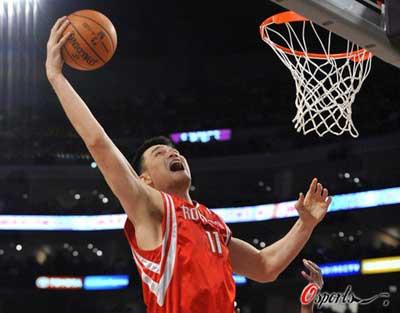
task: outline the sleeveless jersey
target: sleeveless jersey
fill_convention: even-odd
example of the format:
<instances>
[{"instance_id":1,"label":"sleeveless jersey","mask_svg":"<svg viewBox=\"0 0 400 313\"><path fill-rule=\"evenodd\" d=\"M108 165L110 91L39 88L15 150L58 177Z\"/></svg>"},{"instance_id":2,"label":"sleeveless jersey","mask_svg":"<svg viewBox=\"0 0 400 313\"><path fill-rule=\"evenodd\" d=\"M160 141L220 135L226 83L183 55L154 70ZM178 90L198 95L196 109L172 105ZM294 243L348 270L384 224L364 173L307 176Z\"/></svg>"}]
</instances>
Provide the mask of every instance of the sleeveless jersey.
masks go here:
<instances>
[{"instance_id":1,"label":"sleeveless jersey","mask_svg":"<svg viewBox=\"0 0 400 313\"><path fill-rule=\"evenodd\" d=\"M219 216L203 205L197 203L193 205L177 197L165 193L161 193L164 205L164 215L162 224L163 236L161 245L153 250L143 250L138 247L133 224L127 219L125 226L125 234L129 242L135 262L142 280L143 297L149 313L233 313L234 308L235 288L229 256L228 244L231 237L231 231Z\"/></svg>"}]
</instances>

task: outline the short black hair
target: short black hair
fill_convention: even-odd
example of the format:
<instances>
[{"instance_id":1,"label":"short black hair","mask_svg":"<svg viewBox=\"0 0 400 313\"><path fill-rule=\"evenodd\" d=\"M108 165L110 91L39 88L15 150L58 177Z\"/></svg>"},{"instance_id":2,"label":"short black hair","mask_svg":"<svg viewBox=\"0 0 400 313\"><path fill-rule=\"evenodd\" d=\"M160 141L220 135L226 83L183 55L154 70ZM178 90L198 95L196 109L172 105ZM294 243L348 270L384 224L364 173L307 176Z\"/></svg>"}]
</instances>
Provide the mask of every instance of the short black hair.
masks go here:
<instances>
[{"instance_id":1,"label":"short black hair","mask_svg":"<svg viewBox=\"0 0 400 313\"><path fill-rule=\"evenodd\" d=\"M138 175L141 175L144 168L143 163L143 155L146 150L153 146L158 145L166 145L171 147L175 147L172 141L168 138L164 136L156 136L158 137L153 137L146 140L144 142L140 147L136 150L135 155L132 161L132 165L134 169Z\"/></svg>"}]
</instances>

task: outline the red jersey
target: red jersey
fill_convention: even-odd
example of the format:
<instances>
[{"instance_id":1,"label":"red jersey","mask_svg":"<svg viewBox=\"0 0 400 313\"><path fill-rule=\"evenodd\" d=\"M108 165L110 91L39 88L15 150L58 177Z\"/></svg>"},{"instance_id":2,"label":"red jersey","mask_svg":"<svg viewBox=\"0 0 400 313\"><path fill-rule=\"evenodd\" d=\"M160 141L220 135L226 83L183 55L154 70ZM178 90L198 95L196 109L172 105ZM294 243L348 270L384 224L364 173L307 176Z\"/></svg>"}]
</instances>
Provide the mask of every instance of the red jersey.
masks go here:
<instances>
[{"instance_id":1,"label":"red jersey","mask_svg":"<svg viewBox=\"0 0 400 313\"><path fill-rule=\"evenodd\" d=\"M219 216L203 205L197 203L193 205L177 197L165 193L161 193L164 205L164 216L162 225L163 235L162 244L154 250L141 250L137 244L133 224L127 219L125 226L125 234L129 242L137 268L142 280L142 286L144 298L148 313L232 313L234 308L235 288L229 256L228 244L231 237L231 231Z\"/></svg>"}]
</instances>

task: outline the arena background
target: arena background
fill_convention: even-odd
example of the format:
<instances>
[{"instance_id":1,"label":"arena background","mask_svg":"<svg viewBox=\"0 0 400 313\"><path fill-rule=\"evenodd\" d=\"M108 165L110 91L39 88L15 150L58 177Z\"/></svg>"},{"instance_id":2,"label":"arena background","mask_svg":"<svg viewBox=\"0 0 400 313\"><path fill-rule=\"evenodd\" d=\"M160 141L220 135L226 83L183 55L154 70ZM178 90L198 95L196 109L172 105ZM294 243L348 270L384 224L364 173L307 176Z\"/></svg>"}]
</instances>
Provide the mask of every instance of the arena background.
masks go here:
<instances>
[{"instance_id":1,"label":"arena background","mask_svg":"<svg viewBox=\"0 0 400 313\"><path fill-rule=\"evenodd\" d=\"M372 72L356 99L353 116L361 137L301 135L294 130L291 120L295 114L293 81L290 74L273 53L259 38L258 26L266 17L283 9L266 1L136 1L17 0L0 2L0 313L36 312L41 313L128 313L144 312L141 296L141 285L122 229L86 231L47 231L50 219L55 216L67 223L70 215L123 214L122 209L104 181L81 141L67 120L47 81L44 68L46 43L50 29L57 17L88 8L101 11L113 21L118 33L118 47L114 58L102 69L92 72L78 72L65 68L65 74L83 97L107 132L127 157L131 158L136 148L146 137L184 132L178 147L189 160L194 178L191 196L212 208L229 208L281 203L294 200L300 191L305 191L312 177L318 177L333 195L349 194L348 198L337 199L338 211L329 213L300 255L274 283L260 284L249 280L237 286L237 300L243 313L299 312L299 293L306 283L300 275L302 258L308 258L321 265L337 262L354 261L352 266L338 265L325 276L325 291L343 291L350 283L356 295L366 298L381 292L390 292L390 305L385 307L380 299L367 306L332 306L322 308L322 312L399 312L400 200L400 185L400 146L399 69L374 58ZM256 207L245 209L241 212L225 210L224 214L236 223L230 223L234 235L260 248L277 240L287 232L296 219L285 205L276 215L257 219ZM130 285L117 290L90 290L80 283L89 275L128 275ZM390 268L378 267L382 273L367 274L359 264L369 258L393 257ZM60 282L57 289L49 289L49 277L71 277ZM30 230L33 215L38 215L41 230ZM126 276L121 276L112 283L126 282Z\"/></svg>"}]
</instances>

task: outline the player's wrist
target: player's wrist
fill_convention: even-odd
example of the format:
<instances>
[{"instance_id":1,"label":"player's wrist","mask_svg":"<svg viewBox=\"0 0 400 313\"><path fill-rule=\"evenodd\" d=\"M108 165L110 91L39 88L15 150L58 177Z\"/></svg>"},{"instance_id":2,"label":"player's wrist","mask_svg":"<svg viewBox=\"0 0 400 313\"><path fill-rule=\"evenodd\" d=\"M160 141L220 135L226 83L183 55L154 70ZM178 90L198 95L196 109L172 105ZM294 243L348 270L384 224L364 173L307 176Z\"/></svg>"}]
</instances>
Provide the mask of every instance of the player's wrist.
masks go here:
<instances>
[{"instance_id":1,"label":"player's wrist","mask_svg":"<svg viewBox=\"0 0 400 313\"><path fill-rule=\"evenodd\" d=\"M318 223L311 221L305 220L301 218L299 218L297 222L300 229L300 230L308 232L312 232L317 225Z\"/></svg>"},{"instance_id":2,"label":"player's wrist","mask_svg":"<svg viewBox=\"0 0 400 313\"><path fill-rule=\"evenodd\" d=\"M302 303L301 307L301 311L299 312L304 313L311 313L313 312L313 308L314 308L313 302L307 305L303 305Z\"/></svg>"},{"instance_id":3,"label":"player's wrist","mask_svg":"<svg viewBox=\"0 0 400 313\"><path fill-rule=\"evenodd\" d=\"M63 73L60 71L46 71L47 77L50 83L53 84L58 80L62 78L63 78Z\"/></svg>"},{"instance_id":4,"label":"player's wrist","mask_svg":"<svg viewBox=\"0 0 400 313\"><path fill-rule=\"evenodd\" d=\"M302 307L307 308L313 308L314 304L314 301L309 302L311 303L305 304L301 304Z\"/></svg>"}]
</instances>

